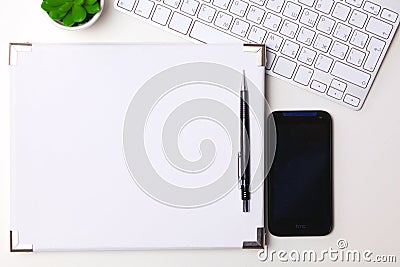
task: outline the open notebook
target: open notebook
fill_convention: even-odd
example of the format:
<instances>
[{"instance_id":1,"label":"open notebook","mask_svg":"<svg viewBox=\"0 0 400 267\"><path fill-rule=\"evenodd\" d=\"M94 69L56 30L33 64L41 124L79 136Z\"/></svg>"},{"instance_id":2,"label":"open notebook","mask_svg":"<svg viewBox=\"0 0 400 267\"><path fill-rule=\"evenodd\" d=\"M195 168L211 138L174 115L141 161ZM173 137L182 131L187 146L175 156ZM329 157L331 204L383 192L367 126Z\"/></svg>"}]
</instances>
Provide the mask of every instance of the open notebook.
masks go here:
<instances>
[{"instance_id":1,"label":"open notebook","mask_svg":"<svg viewBox=\"0 0 400 267\"><path fill-rule=\"evenodd\" d=\"M10 59L12 104L12 125L11 230L10 235L11 251L107 250L197 248L257 248L264 246L264 192L263 188L264 168L264 47L235 45L140 45L126 44L90 45L10 44ZM250 98L252 194L249 213L243 213L237 182L237 155L239 144L239 92L244 68L249 82Z\"/></svg>"}]
</instances>

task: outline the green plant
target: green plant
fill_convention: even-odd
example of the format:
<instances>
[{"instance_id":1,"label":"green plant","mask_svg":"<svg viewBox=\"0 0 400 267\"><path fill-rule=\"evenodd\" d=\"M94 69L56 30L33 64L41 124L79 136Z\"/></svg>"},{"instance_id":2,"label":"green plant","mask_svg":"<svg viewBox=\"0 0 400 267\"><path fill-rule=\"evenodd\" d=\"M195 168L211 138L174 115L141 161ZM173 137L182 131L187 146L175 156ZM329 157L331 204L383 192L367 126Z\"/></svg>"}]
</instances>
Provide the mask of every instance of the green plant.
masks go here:
<instances>
[{"instance_id":1,"label":"green plant","mask_svg":"<svg viewBox=\"0 0 400 267\"><path fill-rule=\"evenodd\" d=\"M83 23L91 19L93 15L100 11L100 5L98 0L42 0L41 8L46 11L53 20L61 22L64 26L73 26L76 24Z\"/></svg>"}]
</instances>

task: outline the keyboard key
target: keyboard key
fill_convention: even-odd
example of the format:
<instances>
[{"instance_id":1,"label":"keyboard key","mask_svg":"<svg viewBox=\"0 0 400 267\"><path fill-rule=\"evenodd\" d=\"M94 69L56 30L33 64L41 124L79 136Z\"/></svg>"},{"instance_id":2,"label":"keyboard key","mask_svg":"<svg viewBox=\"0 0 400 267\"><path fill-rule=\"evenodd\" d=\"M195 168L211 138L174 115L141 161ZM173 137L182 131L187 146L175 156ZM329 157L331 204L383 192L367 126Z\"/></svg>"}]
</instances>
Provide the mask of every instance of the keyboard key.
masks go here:
<instances>
[{"instance_id":1,"label":"keyboard key","mask_svg":"<svg viewBox=\"0 0 400 267\"><path fill-rule=\"evenodd\" d=\"M330 69L333 63L333 59L324 55L320 54L317 58L315 65L315 68L325 72L329 72Z\"/></svg>"},{"instance_id":2,"label":"keyboard key","mask_svg":"<svg viewBox=\"0 0 400 267\"><path fill-rule=\"evenodd\" d=\"M296 68L296 63L292 61L282 57L279 57L275 65L274 72L286 78L291 79L293 75Z\"/></svg>"},{"instance_id":3,"label":"keyboard key","mask_svg":"<svg viewBox=\"0 0 400 267\"><path fill-rule=\"evenodd\" d=\"M364 33L357 30L355 30L351 39L350 38L350 43L360 48L364 48L369 37L368 35Z\"/></svg>"},{"instance_id":4,"label":"keyboard key","mask_svg":"<svg viewBox=\"0 0 400 267\"><path fill-rule=\"evenodd\" d=\"M292 2L287 2L286 6L283 12L283 15L290 18L294 20L298 20L297 19L301 11L301 6L296 4Z\"/></svg>"},{"instance_id":5,"label":"keyboard key","mask_svg":"<svg viewBox=\"0 0 400 267\"><path fill-rule=\"evenodd\" d=\"M317 0L317 3L315 8L320 11L324 13L329 14L333 6L334 2L334 0Z\"/></svg>"},{"instance_id":6,"label":"keyboard key","mask_svg":"<svg viewBox=\"0 0 400 267\"><path fill-rule=\"evenodd\" d=\"M365 4L363 9L368 12L374 15L378 15L380 10L380 6L371 2L367 1Z\"/></svg>"},{"instance_id":7,"label":"keyboard key","mask_svg":"<svg viewBox=\"0 0 400 267\"><path fill-rule=\"evenodd\" d=\"M347 41L350 36L352 30L351 27L348 26L341 23L338 23L334 31L333 36L343 41Z\"/></svg>"},{"instance_id":8,"label":"keyboard key","mask_svg":"<svg viewBox=\"0 0 400 267\"><path fill-rule=\"evenodd\" d=\"M344 99L344 102L351 105L355 107L359 107L358 106L360 102L360 99L354 96L347 94Z\"/></svg>"},{"instance_id":9,"label":"keyboard key","mask_svg":"<svg viewBox=\"0 0 400 267\"><path fill-rule=\"evenodd\" d=\"M271 30L275 31L279 28L282 18L278 16L271 13L268 13L264 22L263 26Z\"/></svg>"},{"instance_id":10,"label":"keyboard key","mask_svg":"<svg viewBox=\"0 0 400 267\"><path fill-rule=\"evenodd\" d=\"M314 44L314 48L315 48L321 51L326 53L329 49L330 45L332 41L330 38L319 33L316 39Z\"/></svg>"},{"instance_id":11,"label":"keyboard key","mask_svg":"<svg viewBox=\"0 0 400 267\"><path fill-rule=\"evenodd\" d=\"M345 57L349 47L341 42L335 41L333 44L330 54L335 57L343 60Z\"/></svg>"},{"instance_id":12,"label":"keyboard key","mask_svg":"<svg viewBox=\"0 0 400 267\"><path fill-rule=\"evenodd\" d=\"M299 61L308 65L312 65L313 62L315 58L317 53L309 48L303 47L302 48L299 55L298 59Z\"/></svg>"},{"instance_id":13,"label":"keyboard key","mask_svg":"<svg viewBox=\"0 0 400 267\"><path fill-rule=\"evenodd\" d=\"M267 50L266 53L267 62L266 63L266 69L269 70L271 69L276 56L277 55L269 50Z\"/></svg>"},{"instance_id":14,"label":"keyboard key","mask_svg":"<svg viewBox=\"0 0 400 267\"><path fill-rule=\"evenodd\" d=\"M179 4L180 4L180 0L164 0L163 2L167 5L168 5L174 8L178 8Z\"/></svg>"},{"instance_id":15,"label":"keyboard key","mask_svg":"<svg viewBox=\"0 0 400 267\"><path fill-rule=\"evenodd\" d=\"M267 3L266 7L271 10L275 12L280 13L284 4L285 0L269 0Z\"/></svg>"},{"instance_id":16,"label":"keyboard key","mask_svg":"<svg viewBox=\"0 0 400 267\"><path fill-rule=\"evenodd\" d=\"M198 14L198 18L207 22L211 22L217 10L207 5L203 4L200 9Z\"/></svg>"},{"instance_id":17,"label":"keyboard key","mask_svg":"<svg viewBox=\"0 0 400 267\"><path fill-rule=\"evenodd\" d=\"M313 74L313 70L309 68L303 66L299 66L298 70L294 78L294 82L295 81L303 85L307 86L309 83L311 79Z\"/></svg>"},{"instance_id":18,"label":"keyboard key","mask_svg":"<svg viewBox=\"0 0 400 267\"><path fill-rule=\"evenodd\" d=\"M348 6L341 3L337 3L332 14L332 16L340 20L345 21L347 20L347 16L348 17L351 10L352 9Z\"/></svg>"},{"instance_id":19,"label":"keyboard key","mask_svg":"<svg viewBox=\"0 0 400 267\"><path fill-rule=\"evenodd\" d=\"M213 0L213 5L214 5L222 9L225 9L225 11L228 7L230 0Z\"/></svg>"},{"instance_id":20,"label":"keyboard key","mask_svg":"<svg viewBox=\"0 0 400 267\"><path fill-rule=\"evenodd\" d=\"M393 27L392 25L382 21L373 17L371 17L366 27L366 31L370 32L376 35L386 39L390 36L391 30L392 32Z\"/></svg>"},{"instance_id":21,"label":"keyboard key","mask_svg":"<svg viewBox=\"0 0 400 267\"><path fill-rule=\"evenodd\" d=\"M369 53L369 54L365 63L364 68L365 69L369 71L374 71L377 66L377 64L383 52L386 43L374 37L372 37L366 49Z\"/></svg>"},{"instance_id":22,"label":"keyboard key","mask_svg":"<svg viewBox=\"0 0 400 267\"><path fill-rule=\"evenodd\" d=\"M189 35L193 38L206 43L242 43L243 41L209 26L198 21L194 21L193 27Z\"/></svg>"},{"instance_id":23,"label":"keyboard key","mask_svg":"<svg viewBox=\"0 0 400 267\"><path fill-rule=\"evenodd\" d=\"M383 9L381 15L382 18L394 23L395 23L398 17L398 14L392 11L387 9Z\"/></svg>"},{"instance_id":24,"label":"keyboard key","mask_svg":"<svg viewBox=\"0 0 400 267\"><path fill-rule=\"evenodd\" d=\"M371 75L354 68L342 63L337 61L335 63L331 73L333 76L337 77L363 88L366 88L371 77Z\"/></svg>"},{"instance_id":25,"label":"keyboard key","mask_svg":"<svg viewBox=\"0 0 400 267\"><path fill-rule=\"evenodd\" d=\"M267 48L277 51L279 51L281 45L283 41L283 38L272 33L269 33L265 43Z\"/></svg>"},{"instance_id":26,"label":"keyboard key","mask_svg":"<svg viewBox=\"0 0 400 267\"><path fill-rule=\"evenodd\" d=\"M349 51L349 55L346 61L358 67L360 67L361 66L363 61L364 61L365 55L365 53L354 48L351 48L350 53Z\"/></svg>"},{"instance_id":27,"label":"keyboard key","mask_svg":"<svg viewBox=\"0 0 400 267\"><path fill-rule=\"evenodd\" d=\"M361 7L363 0L346 0L346 3L350 4L356 7Z\"/></svg>"},{"instance_id":28,"label":"keyboard key","mask_svg":"<svg viewBox=\"0 0 400 267\"><path fill-rule=\"evenodd\" d=\"M177 12L174 12L172 16L171 20L168 27L179 32L183 34L185 34L187 33L192 20L192 19L184 15Z\"/></svg>"},{"instance_id":29,"label":"keyboard key","mask_svg":"<svg viewBox=\"0 0 400 267\"><path fill-rule=\"evenodd\" d=\"M160 5L157 5L155 9L154 13L152 17L152 20L162 25L166 25L171 12L171 10L170 9Z\"/></svg>"},{"instance_id":30,"label":"keyboard key","mask_svg":"<svg viewBox=\"0 0 400 267\"><path fill-rule=\"evenodd\" d=\"M227 14L223 12L218 12L218 13L215 20L214 24L219 27L223 29L228 29L232 21L232 16Z\"/></svg>"},{"instance_id":31,"label":"keyboard key","mask_svg":"<svg viewBox=\"0 0 400 267\"><path fill-rule=\"evenodd\" d=\"M315 35L315 32L304 27L303 26L300 30L298 35L297 38L298 41L307 45L311 45Z\"/></svg>"},{"instance_id":32,"label":"keyboard key","mask_svg":"<svg viewBox=\"0 0 400 267\"><path fill-rule=\"evenodd\" d=\"M236 34L243 37L245 36L249 27L249 23L246 22L242 20L236 18L233 24L231 31Z\"/></svg>"},{"instance_id":33,"label":"keyboard key","mask_svg":"<svg viewBox=\"0 0 400 267\"><path fill-rule=\"evenodd\" d=\"M315 24L318 18L318 13L312 11L307 9L306 8L303 12L301 17L300 20L301 23L306 25L310 27L314 27Z\"/></svg>"},{"instance_id":34,"label":"keyboard key","mask_svg":"<svg viewBox=\"0 0 400 267\"><path fill-rule=\"evenodd\" d=\"M352 14L349 20L349 24L353 25L359 28L363 28L368 16L364 13L357 10L353 10Z\"/></svg>"},{"instance_id":35,"label":"keyboard key","mask_svg":"<svg viewBox=\"0 0 400 267\"><path fill-rule=\"evenodd\" d=\"M299 2L305 5L312 7L314 4L315 0L299 0Z\"/></svg>"},{"instance_id":36,"label":"keyboard key","mask_svg":"<svg viewBox=\"0 0 400 267\"><path fill-rule=\"evenodd\" d=\"M331 84L331 87L343 92L346 90L347 84L338 80L334 79Z\"/></svg>"},{"instance_id":37,"label":"keyboard key","mask_svg":"<svg viewBox=\"0 0 400 267\"><path fill-rule=\"evenodd\" d=\"M294 38L297 32L298 26L297 24L287 20L286 19L283 23L282 27L280 31L281 34L286 36L290 38Z\"/></svg>"},{"instance_id":38,"label":"keyboard key","mask_svg":"<svg viewBox=\"0 0 400 267\"><path fill-rule=\"evenodd\" d=\"M154 2L147 0L139 0L139 1L136 8L134 13L146 18L149 18L151 12L154 5Z\"/></svg>"},{"instance_id":39,"label":"keyboard key","mask_svg":"<svg viewBox=\"0 0 400 267\"><path fill-rule=\"evenodd\" d=\"M133 7L135 3L135 0L119 0L117 4L117 6L122 8L128 11L132 11Z\"/></svg>"},{"instance_id":40,"label":"keyboard key","mask_svg":"<svg viewBox=\"0 0 400 267\"><path fill-rule=\"evenodd\" d=\"M341 100L343 96L343 92L331 87L330 87L327 93L327 95L339 100Z\"/></svg>"},{"instance_id":41,"label":"keyboard key","mask_svg":"<svg viewBox=\"0 0 400 267\"><path fill-rule=\"evenodd\" d=\"M262 43L266 34L266 31L262 29L255 26L252 26L252 27L249 34L248 39L254 42L258 43Z\"/></svg>"},{"instance_id":42,"label":"keyboard key","mask_svg":"<svg viewBox=\"0 0 400 267\"><path fill-rule=\"evenodd\" d=\"M255 6L251 6L247 15L247 19L255 23L260 24L263 18L265 12L264 10L259 8Z\"/></svg>"},{"instance_id":43,"label":"keyboard key","mask_svg":"<svg viewBox=\"0 0 400 267\"><path fill-rule=\"evenodd\" d=\"M248 3L245 2L240 0L234 0L232 4L230 10L230 12L237 15L242 17L244 16L248 6Z\"/></svg>"},{"instance_id":44,"label":"keyboard key","mask_svg":"<svg viewBox=\"0 0 400 267\"><path fill-rule=\"evenodd\" d=\"M317 26L317 30L321 31L329 35L332 31L334 27L335 23L335 21L325 16L321 16Z\"/></svg>"},{"instance_id":45,"label":"keyboard key","mask_svg":"<svg viewBox=\"0 0 400 267\"><path fill-rule=\"evenodd\" d=\"M313 89L319 92L323 93L325 92L327 87L326 84L320 82L315 80L313 80L310 86Z\"/></svg>"},{"instance_id":46,"label":"keyboard key","mask_svg":"<svg viewBox=\"0 0 400 267\"><path fill-rule=\"evenodd\" d=\"M261 6L263 6L265 2L265 0L249 0L252 2Z\"/></svg>"},{"instance_id":47,"label":"keyboard key","mask_svg":"<svg viewBox=\"0 0 400 267\"><path fill-rule=\"evenodd\" d=\"M281 50L281 53L289 57L294 58L296 57L297 53L299 50L300 46L297 44L289 40L286 40Z\"/></svg>"},{"instance_id":48,"label":"keyboard key","mask_svg":"<svg viewBox=\"0 0 400 267\"><path fill-rule=\"evenodd\" d=\"M189 14L190 15L194 15L196 12L199 5L199 2L194 0L183 0L182 7L181 5L181 10L185 13Z\"/></svg>"}]
</instances>

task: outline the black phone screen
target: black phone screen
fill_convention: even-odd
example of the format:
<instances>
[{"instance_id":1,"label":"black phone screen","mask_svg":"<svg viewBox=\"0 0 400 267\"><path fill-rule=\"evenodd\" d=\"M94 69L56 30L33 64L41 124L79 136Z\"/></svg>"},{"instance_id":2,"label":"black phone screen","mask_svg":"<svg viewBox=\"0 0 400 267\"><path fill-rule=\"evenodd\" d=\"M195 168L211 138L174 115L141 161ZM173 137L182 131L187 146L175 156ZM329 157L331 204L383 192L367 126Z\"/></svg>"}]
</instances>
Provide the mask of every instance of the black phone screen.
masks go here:
<instances>
[{"instance_id":1,"label":"black phone screen","mask_svg":"<svg viewBox=\"0 0 400 267\"><path fill-rule=\"evenodd\" d=\"M311 236L326 235L331 231L333 218L332 203L332 122L329 114L322 111L292 112L274 112L272 115L274 119L276 132L276 147L273 162L268 177L268 224L271 234L279 236Z\"/></svg>"}]
</instances>

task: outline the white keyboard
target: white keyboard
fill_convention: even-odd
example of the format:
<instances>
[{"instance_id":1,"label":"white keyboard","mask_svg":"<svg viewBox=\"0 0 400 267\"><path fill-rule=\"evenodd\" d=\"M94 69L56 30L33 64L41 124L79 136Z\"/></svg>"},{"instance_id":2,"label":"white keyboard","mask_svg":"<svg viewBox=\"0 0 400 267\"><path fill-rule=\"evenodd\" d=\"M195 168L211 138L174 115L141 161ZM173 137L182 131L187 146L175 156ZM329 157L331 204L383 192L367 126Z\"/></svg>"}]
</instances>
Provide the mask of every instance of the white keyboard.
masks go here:
<instances>
[{"instance_id":1,"label":"white keyboard","mask_svg":"<svg viewBox=\"0 0 400 267\"><path fill-rule=\"evenodd\" d=\"M192 40L208 43L229 43L234 42L265 43L267 47L267 73L285 80L305 89L355 110L361 109L399 24L400 0L377 0L373 1L359 0L115 0L114 8L122 12L137 17Z\"/></svg>"}]
</instances>

